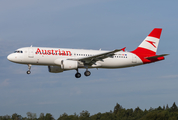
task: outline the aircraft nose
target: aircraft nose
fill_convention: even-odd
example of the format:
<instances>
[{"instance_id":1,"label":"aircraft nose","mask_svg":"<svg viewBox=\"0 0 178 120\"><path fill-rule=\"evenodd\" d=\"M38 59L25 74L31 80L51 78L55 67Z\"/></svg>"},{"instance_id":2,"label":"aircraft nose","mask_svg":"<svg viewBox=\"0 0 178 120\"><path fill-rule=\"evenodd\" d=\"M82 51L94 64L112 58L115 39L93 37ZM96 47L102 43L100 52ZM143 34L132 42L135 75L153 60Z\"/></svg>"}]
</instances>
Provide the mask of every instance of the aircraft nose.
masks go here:
<instances>
[{"instance_id":1,"label":"aircraft nose","mask_svg":"<svg viewBox=\"0 0 178 120\"><path fill-rule=\"evenodd\" d=\"M11 54L7 56L7 58L9 61L13 61L14 58L12 54Z\"/></svg>"}]
</instances>

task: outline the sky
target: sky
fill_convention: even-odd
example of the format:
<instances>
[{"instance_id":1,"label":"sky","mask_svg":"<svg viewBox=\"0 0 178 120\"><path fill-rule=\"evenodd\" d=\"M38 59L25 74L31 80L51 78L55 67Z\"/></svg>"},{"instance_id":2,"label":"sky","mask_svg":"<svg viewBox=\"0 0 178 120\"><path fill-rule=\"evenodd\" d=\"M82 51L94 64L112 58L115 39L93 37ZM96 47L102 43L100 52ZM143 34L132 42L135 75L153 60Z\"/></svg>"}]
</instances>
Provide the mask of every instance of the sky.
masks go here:
<instances>
[{"instance_id":1,"label":"sky","mask_svg":"<svg viewBox=\"0 0 178 120\"><path fill-rule=\"evenodd\" d=\"M166 105L172 106L173 102L178 103L178 63L177 65L178 57L177 37L178 29L178 17L177 13L178 9L177 5L178 1L174 0L170 1L154 0L145 1L139 0L134 1L130 0L125 1L121 0L60 0L56 1L38 0L18 0L14 1L6 0L0 0L0 77L0 116L5 115L11 115L15 113L19 114L25 117L27 112L36 113L38 118L41 113L51 113L56 119L65 112L70 115L75 113L78 114L86 109L92 115L99 112L104 113L114 109L114 106L118 103L127 109L139 107L143 110ZM79 80L74 77L76 70L67 71L55 74L48 72L47 66L32 66L31 74L27 75L28 66L14 63L7 60L7 56L18 48L31 46L63 48L81 48L79 49L110 50L119 49L125 47L127 51L131 51L135 49L154 28L163 28L162 33L157 54L170 54L165 60L150 64L135 67L119 69L91 69L91 76L87 77L83 76L84 69L79 70L82 76Z\"/></svg>"}]
</instances>

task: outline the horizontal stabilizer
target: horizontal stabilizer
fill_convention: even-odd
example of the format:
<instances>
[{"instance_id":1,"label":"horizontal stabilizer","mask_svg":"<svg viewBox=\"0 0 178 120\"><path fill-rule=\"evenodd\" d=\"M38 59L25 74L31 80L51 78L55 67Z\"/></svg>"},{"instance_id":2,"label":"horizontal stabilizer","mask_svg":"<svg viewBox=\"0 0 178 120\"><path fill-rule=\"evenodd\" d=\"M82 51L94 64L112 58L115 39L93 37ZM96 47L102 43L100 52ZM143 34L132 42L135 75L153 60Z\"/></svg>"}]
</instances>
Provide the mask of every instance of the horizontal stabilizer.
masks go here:
<instances>
[{"instance_id":1,"label":"horizontal stabilizer","mask_svg":"<svg viewBox=\"0 0 178 120\"><path fill-rule=\"evenodd\" d=\"M159 55L148 57L145 58L148 59L150 60L153 59L157 59L157 58L169 55L170 54L161 54L163 55Z\"/></svg>"}]
</instances>

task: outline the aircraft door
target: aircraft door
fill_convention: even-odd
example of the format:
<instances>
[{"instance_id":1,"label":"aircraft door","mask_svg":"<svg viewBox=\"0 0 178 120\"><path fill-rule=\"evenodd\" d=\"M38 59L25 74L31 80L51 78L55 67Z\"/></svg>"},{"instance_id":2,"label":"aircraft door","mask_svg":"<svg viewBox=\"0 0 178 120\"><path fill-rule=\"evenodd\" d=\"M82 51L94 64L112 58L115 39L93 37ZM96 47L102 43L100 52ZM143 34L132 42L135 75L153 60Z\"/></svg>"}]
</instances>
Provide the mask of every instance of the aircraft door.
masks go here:
<instances>
[{"instance_id":1,"label":"aircraft door","mask_svg":"<svg viewBox=\"0 0 178 120\"><path fill-rule=\"evenodd\" d=\"M28 58L34 58L34 52L33 48L29 48L28 51Z\"/></svg>"},{"instance_id":2,"label":"aircraft door","mask_svg":"<svg viewBox=\"0 0 178 120\"><path fill-rule=\"evenodd\" d=\"M137 63L137 56L134 54L132 54L132 63Z\"/></svg>"}]
</instances>

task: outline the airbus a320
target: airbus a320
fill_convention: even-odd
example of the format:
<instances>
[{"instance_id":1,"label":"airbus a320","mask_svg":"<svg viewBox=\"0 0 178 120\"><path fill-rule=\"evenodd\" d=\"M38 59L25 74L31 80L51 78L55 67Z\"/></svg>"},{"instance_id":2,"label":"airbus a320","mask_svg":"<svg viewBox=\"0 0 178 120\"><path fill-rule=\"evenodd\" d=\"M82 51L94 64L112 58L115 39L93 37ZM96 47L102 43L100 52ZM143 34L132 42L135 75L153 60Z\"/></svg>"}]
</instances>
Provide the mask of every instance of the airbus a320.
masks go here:
<instances>
[{"instance_id":1,"label":"airbus a320","mask_svg":"<svg viewBox=\"0 0 178 120\"><path fill-rule=\"evenodd\" d=\"M87 69L92 68L110 68L108 69L120 68L131 67L146 64L164 60L164 56L169 55L167 54L156 55L157 50L162 30L161 28L154 28L152 31L135 50L128 52L125 51L125 48L120 49L116 49L112 51L94 50L75 49L57 48L35 47L25 47L17 49L15 52L7 56L8 60L15 63L24 64L28 65L28 69L27 74L31 74L31 66L34 65L41 65L48 66L48 68L49 72L54 73L58 73L69 70L76 70L76 72L75 77L80 79L81 75L79 72L79 68L83 68L87 70L84 73L85 76L91 76L91 72Z\"/></svg>"}]
</instances>

